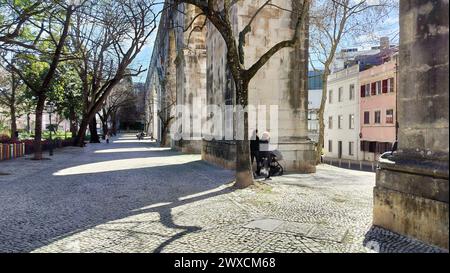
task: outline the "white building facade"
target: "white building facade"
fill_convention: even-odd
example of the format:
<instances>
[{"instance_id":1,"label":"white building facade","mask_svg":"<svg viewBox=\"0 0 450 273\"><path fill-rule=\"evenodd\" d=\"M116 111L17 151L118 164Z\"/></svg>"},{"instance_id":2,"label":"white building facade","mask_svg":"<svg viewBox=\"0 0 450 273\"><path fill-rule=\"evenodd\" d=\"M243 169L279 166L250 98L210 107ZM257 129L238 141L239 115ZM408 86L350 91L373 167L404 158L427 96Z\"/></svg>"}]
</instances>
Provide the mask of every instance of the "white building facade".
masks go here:
<instances>
[{"instance_id":1,"label":"white building facade","mask_svg":"<svg viewBox=\"0 0 450 273\"><path fill-rule=\"evenodd\" d=\"M324 152L325 158L330 158L352 160L361 160L362 156L360 150L360 112L359 105L360 101L358 89L359 85L359 64L329 75L328 86L327 102L324 115L325 123L325 139Z\"/></svg>"}]
</instances>

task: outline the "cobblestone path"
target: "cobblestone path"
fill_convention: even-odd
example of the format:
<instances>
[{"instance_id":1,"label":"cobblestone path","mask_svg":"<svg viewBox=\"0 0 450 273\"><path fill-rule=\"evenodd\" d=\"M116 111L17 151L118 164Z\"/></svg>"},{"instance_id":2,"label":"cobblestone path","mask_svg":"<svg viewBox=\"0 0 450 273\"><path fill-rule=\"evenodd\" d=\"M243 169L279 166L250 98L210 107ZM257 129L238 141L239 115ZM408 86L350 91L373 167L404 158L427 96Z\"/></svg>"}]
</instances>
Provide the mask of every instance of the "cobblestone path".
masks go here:
<instances>
[{"instance_id":1,"label":"cobblestone path","mask_svg":"<svg viewBox=\"0 0 450 273\"><path fill-rule=\"evenodd\" d=\"M141 253L164 252L295 252L437 252L441 250L378 228L371 228L372 208L372 194L375 178L375 174L339 169L328 166L320 166L316 175L290 175L259 183L247 190L233 190L232 185L233 173L202 162L198 155L184 155L158 147L149 141L138 141L132 136L123 135L109 144L89 145L86 149L72 148L57 150L53 160L37 162L25 158L0 163L0 180L0 252L124 252Z\"/></svg>"}]
</instances>

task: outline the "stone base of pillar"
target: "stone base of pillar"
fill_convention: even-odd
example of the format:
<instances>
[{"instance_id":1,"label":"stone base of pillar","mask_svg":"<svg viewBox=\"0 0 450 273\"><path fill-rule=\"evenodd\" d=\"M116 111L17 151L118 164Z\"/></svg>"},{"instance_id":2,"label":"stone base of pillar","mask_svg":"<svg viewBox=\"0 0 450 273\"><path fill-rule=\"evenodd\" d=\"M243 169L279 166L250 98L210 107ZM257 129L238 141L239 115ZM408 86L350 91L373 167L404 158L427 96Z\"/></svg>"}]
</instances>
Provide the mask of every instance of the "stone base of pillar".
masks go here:
<instances>
[{"instance_id":1,"label":"stone base of pillar","mask_svg":"<svg viewBox=\"0 0 450 273\"><path fill-rule=\"evenodd\" d=\"M281 152L284 160L280 161L286 172L313 173L316 173L315 158L315 150L314 143L309 140L298 140L294 142L284 142L279 144L277 150ZM203 141L202 158L203 160L223 168L234 170L236 162L236 147L234 141Z\"/></svg>"},{"instance_id":2,"label":"stone base of pillar","mask_svg":"<svg viewBox=\"0 0 450 273\"><path fill-rule=\"evenodd\" d=\"M201 154L202 152L202 140L196 141L198 140L181 140L183 141L179 141L175 142L174 149L176 149L176 150L186 154Z\"/></svg>"},{"instance_id":3,"label":"stone base of pillar","mask_svg":"<svg viewBox=\"0 0 450 273\"><path fill-rule=\"evenodd\" d=\"M374 192L374 225L402 234L445 249L449 249L449 192L448 169L448 162L427 160L416 160L406 159L405 156L398 155L380 162L380 168L377 172L377 182Z\"/></svg>"},{"instance_id":4,"label":"stone base of pillar","mask_svg":"<svg viewBox=\"0 0 450 273\"><path fill-rule=\"evenodd\" d=\"M280 162L285 169L286 172L297 172L307 174L316 172L315 157L315 146L313 142L309 140L305 139L303 140L297 140L294 142L282 142L278 144L277 150L280 151L283 156L283 160Z\"/></svg>"},{"instance_id":5,"label":"stone base of pillar","mask_svg":"<svg viewBox=\"0 0 450 273\"><path fill-rule=\"evenodd\" d=\"M235 142L231 141L209 141L203 140L202 155L202 160L203 160L217 166L230 170L234 170L236 165L236 147Z\"/></svg>"}]
</instances>

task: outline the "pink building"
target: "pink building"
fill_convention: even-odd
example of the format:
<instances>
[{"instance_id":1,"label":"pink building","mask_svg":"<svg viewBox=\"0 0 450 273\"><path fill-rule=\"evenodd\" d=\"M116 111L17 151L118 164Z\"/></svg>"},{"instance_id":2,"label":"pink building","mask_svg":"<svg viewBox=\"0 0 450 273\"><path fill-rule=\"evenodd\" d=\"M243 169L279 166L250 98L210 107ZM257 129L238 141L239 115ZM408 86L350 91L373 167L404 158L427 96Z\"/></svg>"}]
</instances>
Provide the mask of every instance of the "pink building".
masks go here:
<instances>
[{"instance_id":1,"label":"pink building","mask_svg":"<svg viewBox=\"0 0 450 273\"><path fill-rule=\"evenodd\" d=\"M380 155L391 150L393 144L396 140L396 102L397 92L396 88L397 70L397 56L393 56L391 60L389 60L383 64L364 71L360 72L359 79L361 90L360 112L361 132L361 149L364 160L373 161L377 160Z\"/></svg>"}]
</instances>

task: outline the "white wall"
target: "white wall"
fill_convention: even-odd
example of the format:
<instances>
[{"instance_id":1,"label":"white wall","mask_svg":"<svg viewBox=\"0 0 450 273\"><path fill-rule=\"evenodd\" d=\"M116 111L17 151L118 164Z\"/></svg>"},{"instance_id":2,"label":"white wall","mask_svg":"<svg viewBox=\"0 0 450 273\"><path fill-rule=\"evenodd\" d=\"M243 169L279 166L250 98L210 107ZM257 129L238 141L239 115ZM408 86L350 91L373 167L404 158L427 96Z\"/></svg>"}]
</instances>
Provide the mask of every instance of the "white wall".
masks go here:
<instances>
[{"instance_id":1,"label":"white wall","mask_svg":"<svg viewBox=\"0 0 450 273\"><path fill-rule=\"evenodd\" d=\"M342 140L342 159L361 160L360 143L359 133L360 135L359 109L360 91L358 78L359 70L359 66L357 65L330 75L328 82L328 95L329 97L329 90L333 90L332 104L329 103L329 98L328 96L324 115L325 121L325 157L334 158L339 158L338 151L338 142ZM350 100L350 87L353 83L355 87L355 95L353 100ZM352 113L355 117L354 124L354 129L350 129L349 118ZM353 155L349 155L349 143L354 142L354 150ZM343 121L341 129L338 128L338 118L341 114L343 117ZM339 88L343 88L342 102L338 102ZM332 129L329 129L329 117L333 116L333 125ZM332 140L332 152L329 152L329 140Z\"/></svg>"}]
</instances>

